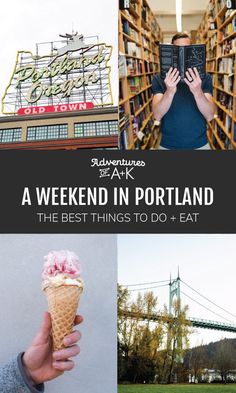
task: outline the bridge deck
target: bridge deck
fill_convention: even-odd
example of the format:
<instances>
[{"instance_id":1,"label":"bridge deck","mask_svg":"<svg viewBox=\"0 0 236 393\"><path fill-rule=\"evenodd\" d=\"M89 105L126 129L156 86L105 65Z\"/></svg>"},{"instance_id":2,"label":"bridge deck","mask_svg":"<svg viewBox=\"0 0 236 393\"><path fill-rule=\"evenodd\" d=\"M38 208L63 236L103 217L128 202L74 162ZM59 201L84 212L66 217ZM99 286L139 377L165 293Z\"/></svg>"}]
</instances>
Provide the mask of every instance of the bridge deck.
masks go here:
<instances>
[{"instance_id":1,"label":"bridge deck","mask_svg":"<svg viewBox=\"0 0 236 393\"><path fill-rule=\"evenodd\" d=\"M189 321L192 326L199 328L209 329L214 330L224 331L236 333L236 325L228 323L214 321L201 319L193 318L191 317L186 320L188 323ZM149 320L155 322L159 321L163 321L167 323L174 319L171 316L167 317L160 314L155 314L149 315L145 313L142 313L142 314L126 310L127 311L122 311L122 315L131 318L136 318L144 320Z\"/></svg>"}]
</instances>

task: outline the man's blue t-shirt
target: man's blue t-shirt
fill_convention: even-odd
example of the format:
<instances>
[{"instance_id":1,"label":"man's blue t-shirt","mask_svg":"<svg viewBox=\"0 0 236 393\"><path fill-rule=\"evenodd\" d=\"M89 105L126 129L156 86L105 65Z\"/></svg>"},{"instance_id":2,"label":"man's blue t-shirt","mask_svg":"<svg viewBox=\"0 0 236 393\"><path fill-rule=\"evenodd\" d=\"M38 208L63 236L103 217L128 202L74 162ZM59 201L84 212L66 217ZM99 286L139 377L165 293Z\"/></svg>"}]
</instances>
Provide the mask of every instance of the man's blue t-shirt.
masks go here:
<instances>
[{"instance_id":1,"label":"man's blue t-shirt","mask_svg":"<svg viewBox=\"0 0 236 393\"><path fill-rule=\"evenodd\" d=\"M207 144L207 137L206 133L207 127L205 118L198 109L195 99L188 86L185 82L179 82L177 86L177 90L169 110L161 120L161 129L162 135L161 146L168 149L197 149ZM164 94L166 90L166 87L164 82L159 75L155 75L152 82L153 95L160 93ZM208 73L202 83L202 89L204 93L208 93L212 95L213 90L211 77Z\"/></svg>"}]
</instances>

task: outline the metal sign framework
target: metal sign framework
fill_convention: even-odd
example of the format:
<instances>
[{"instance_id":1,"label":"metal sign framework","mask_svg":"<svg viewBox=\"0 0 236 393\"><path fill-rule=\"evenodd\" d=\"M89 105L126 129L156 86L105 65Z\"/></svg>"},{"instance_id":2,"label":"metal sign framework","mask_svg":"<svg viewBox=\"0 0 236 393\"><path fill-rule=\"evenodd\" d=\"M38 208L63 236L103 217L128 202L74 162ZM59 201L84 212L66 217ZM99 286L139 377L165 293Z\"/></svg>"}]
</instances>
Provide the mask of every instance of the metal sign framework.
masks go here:
<instances>
[{"instance_id":1,"label":"metal sign framework","mask_svg":"<svg viewBox=\"0 0 236 393\"><path fill-rule=\"evenodd\" d=\"M30 51L18 51L14 70L10 82L5 91L2 101L2 112L5 114L16 114L18 109L32 106L46 106L64 104L69 104L77 102L93 102L94 106L104 106L113 105L113 100L110 79L111 68L108 64L112 53L112 47L100 42L92 37L83 38L83 42L85 46L74 50L71 43L72 35L65 40L36 44L36 53L35 57ZM29 92L34 84L33 76L19 82L20 69L26 68L33 67L37 72L42 72L42 77L37 82L42 86L32 91L31 100L36 99L37 92L45 91L50 91L50 87L65 86L73 86L67 94L62 92L54 94L44 94L34 102L29 102ZM53 76L49 76L53 69L61 64L67 63L80 65ZM45 44L49 49L49 55L43 56L39 55L40 49L45 48ZM94 60L89 63L92 58ZM77 87L79 83L81 86Z\"/></svg>"}]
</instances>

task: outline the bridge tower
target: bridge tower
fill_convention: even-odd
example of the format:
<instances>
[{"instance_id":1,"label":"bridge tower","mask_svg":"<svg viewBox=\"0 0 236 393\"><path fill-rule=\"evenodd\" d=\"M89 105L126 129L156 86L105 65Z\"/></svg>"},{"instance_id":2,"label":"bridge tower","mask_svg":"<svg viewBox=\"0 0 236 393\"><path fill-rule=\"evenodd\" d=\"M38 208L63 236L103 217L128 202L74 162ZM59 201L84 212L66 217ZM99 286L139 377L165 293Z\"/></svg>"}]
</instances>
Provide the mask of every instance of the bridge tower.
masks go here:
<instances>
[{"instance_id":1,"label":"bridge tower","mask_svg":"<svg viewBox=\"0 0 236 393\"><path fill-rule=\"evenodd\" d=\"M175 302L178 302L178 309L180 312L181 308L181 300L180 283L180 279L179 268L178 271L178 275L176 279L172 280L171 276L170 278L169 289L169 315L174 317L178 319L178 313L176 316ZM177 364L179 364L183 362L183 357L184 356L177 354L182 352L183 346L181 334L180 332L179 336L177 332L176 343L174 344L176 347L177 353L175 356L175 360ZM173 341L171 345L171 335L169 331L167 341L167 351L171 353L171 348L173 345ZM176 374L172 376L173 380L177 380L177 376Z\"/></svg>"},{"instance_id":2,"label":"bridge tower","mask_svg":"<svg viewBox=\"0 0 236 393\"><path fill-rule=\"evenodd\" d=\"M176 300L180 303L181 298L180 295L180 283L179 268L178 271L178 277L175 279L173 281L170 275L169 292L169 314L173 316L173 312L174 302Z\"/></svg>"}]
</instances>

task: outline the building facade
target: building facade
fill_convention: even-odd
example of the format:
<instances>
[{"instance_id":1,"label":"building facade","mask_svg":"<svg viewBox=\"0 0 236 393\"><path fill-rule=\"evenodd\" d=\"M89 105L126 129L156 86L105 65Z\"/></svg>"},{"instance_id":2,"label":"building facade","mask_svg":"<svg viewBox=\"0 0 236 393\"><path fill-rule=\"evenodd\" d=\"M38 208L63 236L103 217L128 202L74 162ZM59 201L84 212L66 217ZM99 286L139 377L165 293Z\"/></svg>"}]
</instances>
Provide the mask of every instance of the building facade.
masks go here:
<instances>
[{"instance_id":1,"label":"building facade","mask_svg":"<svg viewBox=\"0 0 236 393\"><path fill-rule=\"evenodd\" d=\"M90 110L32 115L22 115L4 116L0 117L0 149L49 149L53 150L58 149L74 150L81 149L114 149L118 148L118 122L117 107L111 106L102 108L94 108Z\"/></svg>"}]
</instances>

